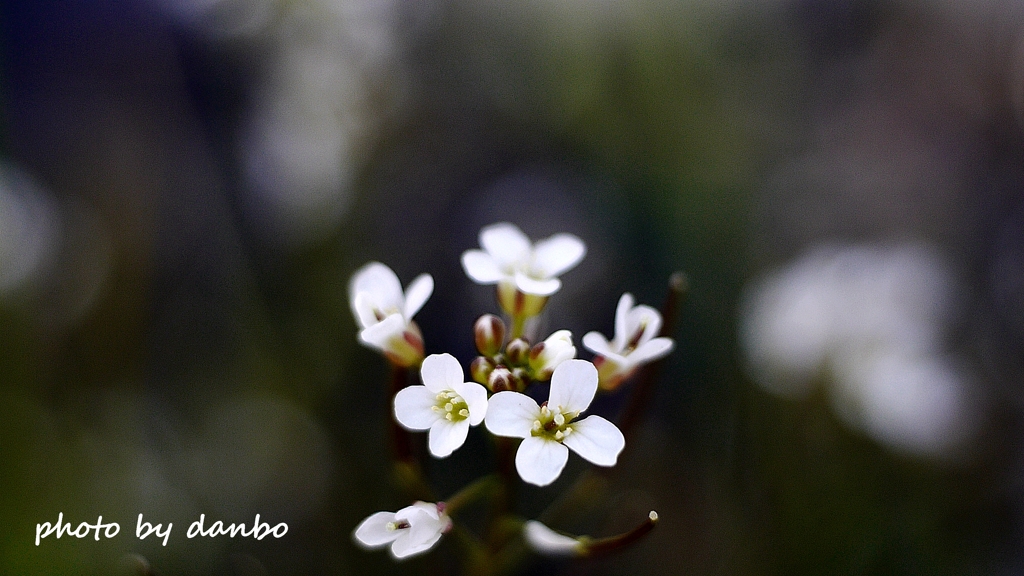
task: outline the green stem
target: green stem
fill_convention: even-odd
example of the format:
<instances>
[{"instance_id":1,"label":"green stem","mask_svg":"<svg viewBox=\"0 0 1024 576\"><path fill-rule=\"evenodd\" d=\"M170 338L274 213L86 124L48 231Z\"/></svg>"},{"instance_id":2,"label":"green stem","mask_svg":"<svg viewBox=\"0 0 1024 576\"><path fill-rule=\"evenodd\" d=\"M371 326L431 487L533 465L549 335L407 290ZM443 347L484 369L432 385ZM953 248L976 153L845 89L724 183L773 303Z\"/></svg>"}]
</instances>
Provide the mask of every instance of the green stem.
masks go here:
<instances>
[{"instance_id":1,"label":"green stem","mask_svg":"<svg viewBox=\"0 0 1024 576\"><path fill-rule=\"evenodd\" d=\"M500 481L497 476L492 474L480 478L464 487L445 501L445 510L447 514L452 515L465 506L474 502L497 490L500 486Z\"/></svg>"}]
</instances>

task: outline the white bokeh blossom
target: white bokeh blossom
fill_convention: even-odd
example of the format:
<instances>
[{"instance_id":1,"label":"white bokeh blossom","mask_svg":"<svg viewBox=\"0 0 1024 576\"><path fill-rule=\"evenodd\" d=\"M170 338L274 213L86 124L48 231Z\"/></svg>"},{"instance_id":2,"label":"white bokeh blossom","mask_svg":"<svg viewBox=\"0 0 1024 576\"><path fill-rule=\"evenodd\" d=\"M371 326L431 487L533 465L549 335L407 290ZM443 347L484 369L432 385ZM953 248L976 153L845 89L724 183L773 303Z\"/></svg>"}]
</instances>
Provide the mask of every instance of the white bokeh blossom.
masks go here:
<instances>
[{"instance_id":1,"label":"white bokeh blossom","mask_svg":"<svg viewBox=\"0 0 1024 576\"><path fill-rule=\"evenodd\" d=\"M397 276L390 268L380 262L370 262L358 270L352 277L349 287L350 306L360 327L359 339L365 345L380 351L394 364L407 367L417 365L423 358L423 343L422 334L412 318L429 298L433 290L433 278L428 274L421 274L409 284L404 293Z\"/></svg>"},{"instance_id":2,"label":"white bokeh blossom","mask_svg":"<svg viewBox=\"0 0 1024 576\"><path fill-rule=\"evenodd\" d=\"M657 336L662 326L661 314L653 308L645 305L635 305L635 300L632 294L624 292L618 303L615 315L615 335L611 342L595 330L583 336L583 345L597 355L594 362L598 369L601 388L614 389L639 366L663 357L671 352L675 345L671 338Z\"/></svg>"},{"instance_id":3,"label":"white bokeh blossom","mask_svg":"<svg viewBox=\"0 0 1024 576\"><path fill-rule=\"evenodd\" d=\"M958 309L958 283L944 258L926 245L908 244L891 247L819 245L785 267L749 285L741 308L740 339L751 376L766 390L783 397L803 398L822 383L837 415L850 426L859 429L883 443L902 452L937 457L953 455L966 446L984 414L967 364L946 349L946 335Z\"/></svg>"},{"instance_id":4,"label":"white bokeh blossom","mask_svg":"<svg viewBox=\"0 0 1024 576\"><path fill-rule=\"evenodd\" d=\"M418 431L428 430L428 443L431 454L439 458L447 457L465 442L470 426L476 426L483 421L488 410L487 390L475 382L465 382L462 367L451 354L434 354L423 360L421 370L423 385L409 386L399 391L394 398L394 414L397 421L406 429Z\"/></svg>"},{"instance_id":5,"label":"white bokeh blossom","mask_svg":"<svg viewBox=\"0 0 1024 576\"><path fill-rule=\"evenodd\" d=\"M549 379L556 368L562 363L575 358L576 349L572 342L572 333L568 330L560 330L551 334L547 339L531 348L529 359L529 363L534 379L541 381Z\"/></svg>"},{"instance_id":6,"label":"white bokeh blossom","mask_svg":"<svg viewBox=\"0 0 1024 576\"><path fill-rule=\"evenodd\" d=\"M499 392L491 397L485 422L489 431L495 435L523 438L516 455L515 462L518 473L524 481L539 486L548 485L558 478L568 459L568 448L592 463L602 466L613 466L625 445L624 436L614 424L599 416L592 415L577 421L579 414L587 409L595 396L598 386L597 370L592 363L582 360L569 360L560 364L552 374L549 398L542 406L525 394L509 391Z\"/></svg>"},{"instance_id":7,"label":"white bokeh blossom","mask_svg":"<svg viewBox=\"0 0 1024 576\"><path fill-rule=\"evenodd\" d=\"M534 243L517 227L511 223L503 222L483 227L478 238L483 250L471 249L463 253L461 261L467 276L477 283L487 285L496 283L499 303L505 311L514 317L529 317L538 314L548 298L562 287L558 276L576 266L586 254L586 246L580 238L568 233L560 233Z\"/></svg>"},{"instance_id":8,"label":"white bokeh blossom","mask_svg":"<svg viewBox=\"0 0 1024 576\"><path fill-rule=\"evenodd\" d=\"M452 526L451 518L445 513L443 504L435 504L419 501L396 512L377 512L364 519L354 531L353 536L356 543L366 548L378 548L390 545L390 552L397 560L425 552L433 547Z\"/></svg>"}]
</instances>

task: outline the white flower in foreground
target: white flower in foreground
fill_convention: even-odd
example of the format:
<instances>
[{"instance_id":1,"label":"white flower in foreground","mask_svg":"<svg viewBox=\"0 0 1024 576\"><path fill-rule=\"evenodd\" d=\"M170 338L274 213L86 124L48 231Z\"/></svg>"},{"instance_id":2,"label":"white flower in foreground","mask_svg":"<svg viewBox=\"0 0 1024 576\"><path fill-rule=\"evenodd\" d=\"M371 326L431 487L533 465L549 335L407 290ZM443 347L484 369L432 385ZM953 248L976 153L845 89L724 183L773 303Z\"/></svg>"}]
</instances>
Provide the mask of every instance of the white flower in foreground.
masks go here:
<instances>
[{"instance_id":1,"label":"white flower in foreground","mask_svg":"<svg viewBox=\"0 0 1024 576\"><path fill-rule=\"evenodd\" d=\"M571 332L567 330L559 330L550 335L547 339L531 348L529 356L529 364L535 379L541 381L549 379L555 368L565 361L572 359L576 356L576 349L573 345Z\"/></svg>"},{"instance_id":2,"label":"white flower in foreground","mask_svg":"<svg viewBox=\"0 0 1024 576\"><path fill-rule=\"evenodd\" d=\"M483 227L478 238L483 250L472 249L463 253L461 261L467 276L479 284L498 284L498 300L504 310L514 316L532 316L538 314L546 302L546 298L559 290L561 286L558 276L572 268L580 262L586 253L586 246L578 237L565 233L557 234L533 244L519 228L509 223L498 223Z\"/></svg>"},{"instance_id":3,"label":"white flower in foreground","mask_svg":"<svg viewBox=\"0 0 1024 576\"><path fill-rule=\"evenodd\" d=\"M595 331L587 333L583 338L583 345L597 355L594 362L599 371L601 388L613 389L641 365L663 357L671 352L674 346L673 339L665 337L656 337L661 328L662 320L660 313L655 309L645 305L634 306L634 297L629 293L624 293L618 303L615 316L615 338L610 342L601 334Z\"/></svg>"},{"instance_id":4,"label":"white flower in foreground","mask_svg":"<svg viewBox=\"0 0 1024 576\"><path fill-rule=\"evenodd\" d=\"M488 410L487 390L475 382L465 382L462 367L451 354L434 354L423 360L421 368L421 378L424 385L410 386L399 391L394 398L394 414L397 421L404 427L411 430L429 430L428 437L429 450L433 456L440 458L446 457L465 442L470 426L478 425L483 421Z\"/></svg>"},{"instance_id":5,"label":"white flower in foreground","mask_svg":"<svg viewBox=\"0 0 1024 576\"><path fill-rule=\"evenodd\" d=\"M435 504L420 501L397 512L378 512L364 519L354 531L353 536L356 542L365 548L378 548L390 544L392 554L397 560L426 551L433 547L452 526L452 521L444 511L444 504Z\"/></svg>"},{"instance_id":6,"label":"white flower in foreground","mask_svg":"<svg viewBox=\"0 0 1024 576\"><path fill-rule=\"evenodd\" d=\"M359 337L364 344L380 351L394 364L402 366L414 366L423 359L423 341L421 332L412 319L433 292L433 278L428 274L422 274L412 281L404 292L397 276L390 268L380 262L371 262L359 269L352 277L349 287L350 305L361 329Z\"/></svg>"},{"instance_id":7,"label":"white flower in foreground","mask_svg":"<svg viewBox=\"0 0 1024 576\"><path fill-rule=\"evenodd\" d=\"M575 422L576 417L590 406L598 386L597 369L589 362L582 360L568 360L559 365L552 374L549 399L541 407L531 398L521 393L509 391L499 392L491 397L485 423L489 431L496 435L523 438L516 455L516 467L523 481L540 486L548 485L559 476L568 459L568 447L587 460L601 466L613 466L625 443L624 436L613 423L594 415Z\"/></svg>"},{"instance_id":8,"label":"white flower in foreground","mask_svg":"<svg viewBox=\"0 0 1024 576\"><path fill-rule=\"evenodd\" d=\"M524 539L531 548L540 553L551 555L581 555L585 547L578 539L556 532L539 521L531 520L525 523L523 530Z\"/></svg>"}]
</instances>

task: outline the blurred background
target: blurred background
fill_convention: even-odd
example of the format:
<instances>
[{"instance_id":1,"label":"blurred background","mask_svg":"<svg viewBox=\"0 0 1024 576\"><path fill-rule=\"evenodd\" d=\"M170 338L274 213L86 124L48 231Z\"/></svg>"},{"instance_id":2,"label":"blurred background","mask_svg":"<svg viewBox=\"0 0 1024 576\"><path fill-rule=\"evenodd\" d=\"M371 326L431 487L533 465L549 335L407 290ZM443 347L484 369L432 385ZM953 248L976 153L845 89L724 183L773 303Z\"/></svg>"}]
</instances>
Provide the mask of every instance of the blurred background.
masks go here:
<instances>
[{"instance_id":1,"label":"blurred background","mask_svg":"<svg viewBox=\"0 0 1024 576\"><path fill-rule=\"evenodd\" d=\"M364 516L408 504L386 479L384 361L358 344L346 293L350 273L370 259L390 264L405 284L422 271L434 275L436 291L418 316L429 353L452 352L468 367L473 319L496 309L492 289L471 284L457 260L489 222L512 220L535 239L566 230L583 238L590 252L550 303L545 326L611 335L615 302L624 290L657 307L673 270L685 270L692 286L650 412L609 480L611 497L583 523L555 527L603 537L629 527L655 508L662 522L649 537L617 557L578 564L529 560L526 574L1022 574L1024 566L1024 5L1011 1L731 0L25 0L0 4L0 569L9 574L128 574L147 565L160 574L420 574L458 551L450 544L402 565L353 545L350 532ZM193 519L251 522L256 515L290 526L283 539L184 538ZM426 468L439 492L449 495L475 473L473 452L488 454L482 433L473 431L467 448ZM55 522L59 511L71 522L118 521L122 532L110 541L33 539L36 523ZM133 537L137 515L174 526L167 546ZM535 515L572 481L569 476L549 490L523 490L521 510ZM597 408L613 414L620 396Z\"/></svg>"}]
</instances>

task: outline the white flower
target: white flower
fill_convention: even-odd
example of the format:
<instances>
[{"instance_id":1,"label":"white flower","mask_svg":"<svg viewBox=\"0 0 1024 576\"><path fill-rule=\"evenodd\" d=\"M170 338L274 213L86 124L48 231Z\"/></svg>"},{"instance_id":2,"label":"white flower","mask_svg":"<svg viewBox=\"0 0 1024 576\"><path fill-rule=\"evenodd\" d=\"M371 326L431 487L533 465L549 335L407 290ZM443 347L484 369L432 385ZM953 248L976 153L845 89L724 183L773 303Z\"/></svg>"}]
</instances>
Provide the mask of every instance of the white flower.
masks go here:
<instances>
[{"instance_id":1,"label":"white flower","mask_svg":"<svg viewBox=\"0 0 1024 576\"><path fill-rule=\"evenodd\" d=\"M535 379L543 381L549 379L555 368L563 362L575 358L576 350L572 343L572 336L570 330L559 330L552 334L544 341L530 348L529 364Z\"/></svg>"},{"instance_id":2,"label":"white flower","mask_svg":"<svg viewBox=\"0 0 1024 576\"><path fill-rule=\"evenodd\" d=\"M586 252L586 246L578 237L565 233L557 234L533 244L519 228L509 223L497 223L485 227L480 231L479 239L482 250L469 250L463 253L461 261L466 274L474 281L480 284L497 284L499 301L505 311L514 316L535 316L544 305L546 298L559 290L561 286L558 276L572 268L581 261Z\"/></svg>"},{"instance_id":3,"label":"white flower","mask_svg":"<svg viewBox=\"0 0 1024 576\"><path fill-rule=\"evenodd\" d=\"M528 545L536 551L547 555L575 555L582 554L586 547L578 539L558 533L539 521L532 520L525 522L523 532L524 538Z\"/></svg>"},{"instance_id":4,"label":"white flower","mask_svg":"<svg viewBox=\"0 0 1024 576\"><path fill-rule=\"evenodd\" d=\"M410 386L399 391L394 398L394 414L397 421L404 427L411 430L429 430L428 437L429 450L434 457L442 458L449 455L464 443L471 425L475 426L483 421L488 409L487 390L475 382L465 382L462 367L451 354L434 354L423 360L421 368L421 377L424 385Z\"/></svg>"},{"instance_id":5,"label":"white flower","mask_svg":"<svg viewBox=\"0 0 1024 576\"><path fill-rule=\"evenodd\" d=\"M573 420L590 406L598 386L597 369L589 362L582 360L568 360L559 365L552 374L549 399L541 407L531 398L521 393L509 391L499 392L491 397L485 423L489 431L496 435L523 438L516 455L516 467L523 481L540 486L548 485L559 476L568 459L568 447L587 460L601 466L613 466L625 443L624 437L615 425L601 417L593 415L578 421Z\"/></svg>"},{"instance_id":6,"label":"white flower","mask_svg":"<svg viewBox=\"0 0 1024 576\"><path fill-rule=\"evenodd\" d=\"M413 315L422 307L433 291L433 278L428 274L422 274L411 282L404 293L397 277L390 268L380 262L371 262L359 269L352 277L349 287L350 305L361 329L359 337L364 344L380 351L393 363L403 366L414 366L423 358L423 344L422 335L418 327L412 320Z\"/></svg>"},{"instance_id":7,"label":"white flower","mask_svg":"<svg viewBox=\"0 0 1024 576\"><path fill-rule=\"evenodd\" d=\"M674 346L673 339L665 337L656 337L662 325L661 314L655 309L645 305L634 306L634 297L629 293L624 293L618 303L615 316L615 338L610 342L601 334L595 331L587 333L583 338L583 345L596 354L595 363L599 369L601 387L610 389L614 388L633 372L639 366L662 357L670 353Z\"/></svg>"},{"instance_id":8,"label":"white flower","mask_svg":"<svg viewBox=\"0 0 1024 576\"><path fill-rule=\"evenodd\" d=\"M353 536L356 542L365 548L378 548L391 544L391 553L397 560L427 551L437 543L443 534L451 528L453 522L443 510L443 505L419 501L396 512L378 512L364 519L354 531Z\"/></svg>"}]
</instances>

